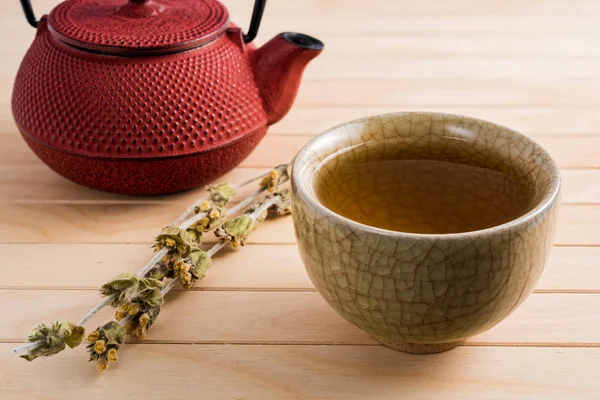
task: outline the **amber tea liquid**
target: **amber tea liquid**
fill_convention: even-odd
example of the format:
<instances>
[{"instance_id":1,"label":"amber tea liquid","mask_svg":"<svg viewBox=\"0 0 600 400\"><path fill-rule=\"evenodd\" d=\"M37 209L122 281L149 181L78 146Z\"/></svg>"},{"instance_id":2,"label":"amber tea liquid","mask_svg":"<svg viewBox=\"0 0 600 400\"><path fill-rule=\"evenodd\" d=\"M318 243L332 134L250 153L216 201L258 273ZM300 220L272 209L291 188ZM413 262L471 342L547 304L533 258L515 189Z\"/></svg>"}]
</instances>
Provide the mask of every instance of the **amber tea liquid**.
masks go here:
<instances>
[{"instance_id":1,"label":"amber tea liquid","mask_svg":"<svg viewBox=\"0 0 600 400\"><path fill-rule=\"evenodd\" d=\"M361 162L341 160L335 157L322 163L317 171L314 188L318 198L323 205L338 214L363 224L395 231L426 234L443 234L475 231L506 223L526 213L532 208L534 192L530 184L520 181L509 174L486 168L447 161L419 159L370 160Z\"/></svg>"}]
</instances>

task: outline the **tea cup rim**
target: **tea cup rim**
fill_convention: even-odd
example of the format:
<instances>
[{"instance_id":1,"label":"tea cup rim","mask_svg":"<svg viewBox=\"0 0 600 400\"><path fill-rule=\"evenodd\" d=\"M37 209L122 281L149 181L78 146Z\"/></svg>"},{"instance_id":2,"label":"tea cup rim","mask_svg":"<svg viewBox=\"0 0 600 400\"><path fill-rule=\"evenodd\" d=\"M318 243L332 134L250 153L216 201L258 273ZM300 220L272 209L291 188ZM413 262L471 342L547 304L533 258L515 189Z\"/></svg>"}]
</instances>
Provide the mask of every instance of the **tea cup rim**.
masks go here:
<instances>
[{"instance_id":1,"label":"tea cup rim","mask_svg":"<svg viewBox=\"0 0 600 400\"><path fill-rule=\"evenodd\" d=\"M299 197L310 207L318 211L323 215L343 222L352 228L375 234L408 239L431 240L446 240L467 239L495 234L500 231L511 230L528 223L551 208L559 200L562 179L556 162L552 157L541 145L531 138L503 125L478 118L458 114L437 112L417 111L399 111L372 115L354 119L339 124L325 130L307 142L297 154L292 163L292 170L291 174L292 188L295 197ZM487 228L463 232L434 234L397 231L364 224L346 217L335 212L323 205L306 186L313 183L312 178L309 182L304 176L305 171L301 170L299 166L308 163L307 157L311 154L316 144L346 127L355 124L379 118L407 117L405 116L418 115L431 117L454 118L466 119L475 122L490 124L528 141L539 149L547 159L550 166L548 169L551 179L549 192L528 212L507 222Z\"/></svg>"}]
</instances>

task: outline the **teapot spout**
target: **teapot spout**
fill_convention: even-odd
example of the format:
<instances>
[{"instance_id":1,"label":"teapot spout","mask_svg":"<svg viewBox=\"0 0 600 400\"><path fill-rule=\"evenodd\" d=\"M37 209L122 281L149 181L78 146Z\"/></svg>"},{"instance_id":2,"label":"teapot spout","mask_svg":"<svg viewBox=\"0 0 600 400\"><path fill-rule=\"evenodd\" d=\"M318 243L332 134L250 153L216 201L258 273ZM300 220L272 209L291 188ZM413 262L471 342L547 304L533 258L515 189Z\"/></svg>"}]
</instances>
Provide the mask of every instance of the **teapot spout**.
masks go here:
<instances>
[{"instance_id":1,"label":"teapot spout","mask_svg":"<svg viewBox=\"0 0 600 400\"><path fill-rule=\"evenodd\" d=\"M321 53L325 45L320 41L305 34L285 32L278 35L253 52L251 57L255 79L268 117L268 123L273 124L285 116L292 106L296 96L305 67L311 60Z\"/></svg>"}]
</instances>

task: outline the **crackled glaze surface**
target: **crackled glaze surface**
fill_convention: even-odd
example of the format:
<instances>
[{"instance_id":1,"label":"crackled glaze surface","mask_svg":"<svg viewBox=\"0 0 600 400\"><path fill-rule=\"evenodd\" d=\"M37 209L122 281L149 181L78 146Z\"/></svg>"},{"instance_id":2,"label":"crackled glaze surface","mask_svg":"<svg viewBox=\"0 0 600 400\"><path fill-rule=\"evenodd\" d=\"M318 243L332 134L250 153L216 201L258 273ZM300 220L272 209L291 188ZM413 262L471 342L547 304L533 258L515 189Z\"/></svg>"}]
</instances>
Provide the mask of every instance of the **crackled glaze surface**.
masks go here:
<instances>
[{"instance_id":1,"label":"crackled glaze surface","mask_svg":"<svg viewBox=\"0 0 600 400\"><path fill-rule=\"evenodd\" d=\"M453 115L426 113L397 113L357 120L331 129L309 142L297 156L293 167L294 223L301 256L311 279L323 297L340 315L370 333L385 345L400 350L423 353L447 350L474 335L489 329L510 314L530 293L541 274L553 242L560 183L559 171L551 158L540 146L526 137L508 129L485 121ZM320 202L314 190L331 176L331 169L321 167L335 159L356 162L374 158L445 161L470 165L499 171L533 189L531 202L516 219L486 229L452 234L416 234L387 230L362 224L334 213ZM487 201L502 201L503 192L499 188L496 196ZM513 201L516 197L504 194L506 201Z\"/></svg>"}]
</instances>

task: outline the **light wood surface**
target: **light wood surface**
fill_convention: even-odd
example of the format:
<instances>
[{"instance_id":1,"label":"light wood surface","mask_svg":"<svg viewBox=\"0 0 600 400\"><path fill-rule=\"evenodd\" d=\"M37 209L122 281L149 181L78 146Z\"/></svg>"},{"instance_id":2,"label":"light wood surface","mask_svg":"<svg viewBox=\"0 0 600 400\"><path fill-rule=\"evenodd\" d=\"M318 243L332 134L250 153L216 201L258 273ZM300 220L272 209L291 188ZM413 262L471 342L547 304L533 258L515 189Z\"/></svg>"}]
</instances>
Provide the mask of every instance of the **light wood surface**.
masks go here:
<instances>
[{"instance_id":1,"label":"light wood surface","mask_svg":"<svg viewBox=\"0 0 600 400\"><path fill-rule=\"evenodd\" d=\"M190 202L202 195L201 189L175 195L139 198L103 193L75 185L50 171L31 153L18 134L10 112L10 95L16 70L35 32L26 25L17 0L0 2L0 239L0 399L186 399L196 397L215 399L597 399L600 388L600 268L600 45L600 2L593 0L454 0L343 0L269 1L257 43L262 43L278 31L295 30L315 35L326 43L325 53L309 67L295 106L242 165L225 178L238 183L278 163L288 162L311 137L336 124L370 114L403 110L431 110L466 114L498 122L532 136L552 153L562 168L564 186L556 244L542 279L529 299L503 323L448 353L426 356L406 355L381 347L361 331L341 319L326 305L307 278L295 246L291 218L266 223L241 251L220 254L205 279L189 292L178 290L169 295L162 313L146 341L125 345L116 367L101 375L86 360L83 347L28 364L9 352L38 322L78 318L99 299L95 287L121 271L135 271L148 259L153 236ZM252 8L252 0L225 0L234 21L246 27ZM33 0L38 15L50 11L58 0ZM105 309L89 325L103 322L110 316Z\"/></svg>"}]
</instances>

